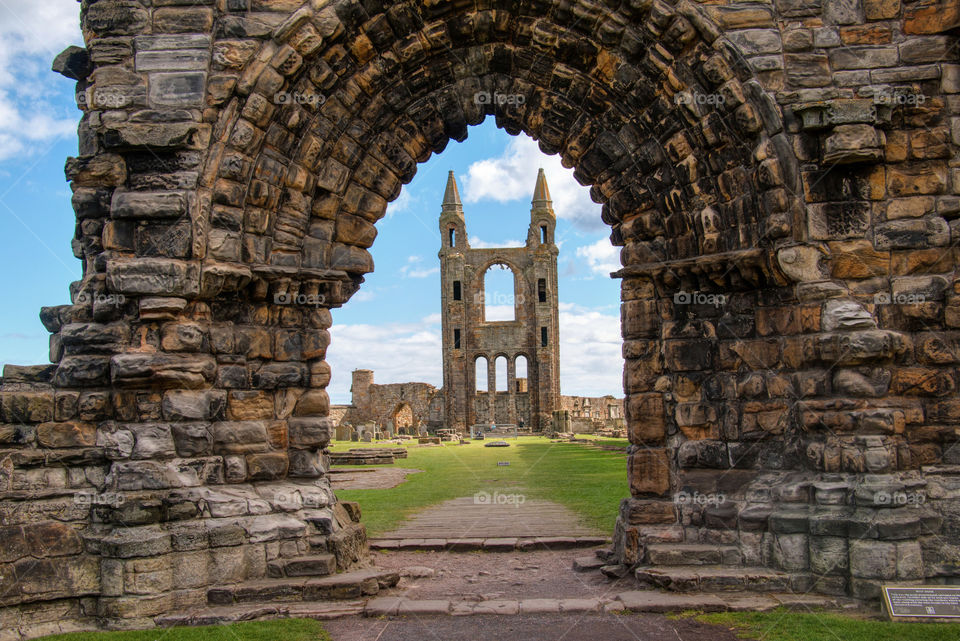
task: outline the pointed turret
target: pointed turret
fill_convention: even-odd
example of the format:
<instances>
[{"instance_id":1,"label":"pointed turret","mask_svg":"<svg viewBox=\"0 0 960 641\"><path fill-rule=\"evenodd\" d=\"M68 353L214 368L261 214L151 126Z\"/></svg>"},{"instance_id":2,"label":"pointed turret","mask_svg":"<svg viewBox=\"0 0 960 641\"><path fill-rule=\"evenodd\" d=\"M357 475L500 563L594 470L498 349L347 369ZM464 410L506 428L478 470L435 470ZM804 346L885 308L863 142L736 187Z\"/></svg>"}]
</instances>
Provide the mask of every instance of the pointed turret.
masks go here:
<instances>
[{"instance_id":1,"label":"pointed turret","mask_svg":"<svg viewBox=\"0 0 960 641\"><path fill-rule=\"evenodd\" d=\"M537 176L530 215L531 222L528 234L528 245L533 244L549 245L553 243L553 234L556 222L556 216L553 208L551 195L543 168L540 168Z\"/></svg>"},{"instance_id":2,"label":"pointed turret","mask_svg":"<svg viewBox=\"0 0 960 641\"><path fill-rule=\"evenodd\" d=\"M442 204L442 209L443 213L454 212L462 213L462 203L456 181L454 171L450 170L448 174L448 178Z\"/></svg>"},{"instance_id":3,"label":"pointed turret","mask_svg":"<svg viewBox=\"0 0 960 641\"><path fill-rule=\"evenodd\" d=\"M443 247L448 248L454 248L469 249L469 244L466 238L465 220L462 203L456 181L454 171L450 170L448 174L448 178L442 203L440 222L441 233L444 234Z\"/></svg>"},{"instance_id":4,"label":"pointed turret","mask_svg":"<svg viewBox=\"0 0 960 641\"><path fill-rule=\"evenodd\" d=\"M532 203L535 206L539 204L544 204L552 207L552 200L543 168L540 167L537 178Z\"/></svg>"}]
</instances>

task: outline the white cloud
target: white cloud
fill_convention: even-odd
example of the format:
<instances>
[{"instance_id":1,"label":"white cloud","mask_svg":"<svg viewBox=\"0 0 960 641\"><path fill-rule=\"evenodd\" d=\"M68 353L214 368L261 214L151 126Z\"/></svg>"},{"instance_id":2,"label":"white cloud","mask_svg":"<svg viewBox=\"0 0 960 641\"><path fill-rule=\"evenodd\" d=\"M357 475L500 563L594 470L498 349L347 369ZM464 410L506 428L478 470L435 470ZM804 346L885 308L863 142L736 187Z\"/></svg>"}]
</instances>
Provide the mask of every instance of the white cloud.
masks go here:
<instances>
[{"instance_id":1,"label":"white cloud","mask_svg":"<svg viewBox=\"0 0 960 641\"><path fill-rule=\"evenodd\" d=\"M610 394L622 397L622 375L623 369L621 332L619 315L606 314L574 305L560 303L560 364L562 393L572 395L599 396Z\"/></svg>"},{"instance_id":2,"label":"white cloud","mask_svg":"<svg viewBox=\"0 0 960 641\"><path fill-rule=\"evenodd\" d=\"M525 241L511 239L498 243L484 241L477 236L471 236L469 240L470 247L474 249L502 248L521 247L525 247Z\"/></svg>"},{"instance_id":3,"label":"white cloud","mask_svg":"<svg viewBox=\"0 0 960 641\"><path fill-rule=\"evenodd\" d=\"M607 278L611 272L621 269L620 258L620 248L612 245L609 239L603 238L589 245L578 247L576 250L577 257L585 260L591 271L595 275L601 275Z\"/></svg>"},{"instance_id":4,"label":"white cloud","mask_svg":"<svg viewBox=\"0 0 960 641\"><path fill-rule=\"evenodd\" d=\"M79 5L73 0L0 0L0 160L44 150L36 145L75 135L80 112L72 108L64 110L61 98L74 92L70 82L54 74L50 69L53 58L70 44L83 44L79 26Z\"/></svg>"},{"instance_id":5,"label":"white cloud","mask_svg":"<svg viewBox=\"0 0 960 641\"><path fill-rule=\"evenodd\" d=\"M328 391L334 403L350 403L351 372L358 368L374 370L376 383L425 382L440 387L442 383L441 348L441 334L438 314L426 318L420 323L372 325L364 324L334 324L331 329L332 341L326 357L332 368L332 378Z\"/></svg>"},{"instance_id":6,"label":"white cloud","mask_svg":"<svg viewBox=\"0 0 960 641\"><path fill-rule=\"evenodd\" d=\"M474 203L487 200L503 202L532 198L538 168L544 168L557 216L571 221L581 228L600 229L604 225L600 218L601 206L591 200L588 187L581 186L573 177L573 171L562 166L559 156L547 156L541 152L536 142L526 135L512 137L503 155L474 162L469 166L467 174L459 177L463 190L465 203Z\"/></svg>"},{"instance_id":7,"label":"white cloud","mask_svg":"<svg viewBox=\"0 0 960 641\"><path fill-rule=\"evenodd\" d=\"M441 319L440 314L430 314L417 323L400 323L380 325L356 324L334 324L331 330L332 342L327 357L334 373L328 391L335 403L350 403L351 370L360 368L373 370L378 383L421 382L442 386ZM598 396L608 394L622 396L622 368L620 326L620 316L567 303L560 303L560 351L562 392L566 394Z\"/></svg>"},{"instance_id":8,"label":"white cloud","mask_svg":"<svg viewBox=\"0 0 960 641\"><path fill-rule=\"evenodd\" d=\"M410 210L415 201L411 194L411 190L407 189L402 189L398 197L393 201L389 203L386 210L385 217L389 218L398 213L402 213Z\"/></svg>"},{"instance_id":9,"label":"white cloud","mask_svg":"<svg viewBox=\"0 0 960 641\"><path fill-rule=\"evenodd\" d=\"M439 273L439 267L434 267L430 268L422 266L422 258L418 256L409 256L407 264L402 267L400 271L401 275L406 278L426 278L434 274Z\"/></svg>"}]
</instances>

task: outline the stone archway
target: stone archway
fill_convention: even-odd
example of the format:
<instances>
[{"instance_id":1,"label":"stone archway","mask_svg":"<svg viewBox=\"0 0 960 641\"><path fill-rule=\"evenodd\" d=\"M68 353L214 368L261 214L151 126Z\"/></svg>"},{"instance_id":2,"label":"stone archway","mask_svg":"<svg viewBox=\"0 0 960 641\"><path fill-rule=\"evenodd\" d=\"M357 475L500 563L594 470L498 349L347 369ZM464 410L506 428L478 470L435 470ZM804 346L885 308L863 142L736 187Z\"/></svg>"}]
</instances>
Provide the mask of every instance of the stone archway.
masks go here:
<instances>
[{"instance_id":1,"label":"stone archway","mask_svg":"<svg viewBox=\"0 0 960 641\"><path fill-rule=\"evenodd\" d=\"M416 427L420 423L415 416L411 407L408 403L402 403L397 405L392 414L392 421L397 434L410 435L417 435Z\"/></svg>"},{"instance_id":2,"label":"stone archway","mask_svg":"<svg viewBox=\"0 0 960 641\"><path fill-rule=\"evenodd\" d=\"M957 425L955 235L957 199L947 160L956 152L948 95L957 92L948 12L871 2L841 15L813 4L745 9L721 4L701 8L686 2L325 2L168 6L130 0L83 1L81 7L87 49L65 68L87 95L78 156L66 164L78 220L75 250L84 265L83 280L70 286L73 304L43 310L54 366L6 369L2 387L4 504L14 507L47 492L8 540L58 540L34 566L42 580L9 603L65 602L96 596L101 620L135 618L144 624L169 607L205 604L210 586L264 577L265 536L306 544L321 535L344 568L362 555L363 530L329 492L324 451L332 430L327 393L330 309L347 303L371 270L376 221L423 161L490 115L510 134L527 133L589 184L620 253L631 498L620 506L614 561L650 567L669 557L656 547L731 544L743 565L790 569L803 587L875 597L881 579L953 578L960 549L948 538L955 509L935 492L921 508L905 503L923 489L952 483ZM892 42L883 52L831 50L803 24L807 19L856 42L858 23L876 23ZM143 557L161 557L164 568L146 591L126 582ZM98 499L55 525L56 499L79 492ZM190 538L229 514L238 528ZM202 556L209 570L177 574ZM883 567L869 561L879 548Z\"/></svg>"}]
</instances>

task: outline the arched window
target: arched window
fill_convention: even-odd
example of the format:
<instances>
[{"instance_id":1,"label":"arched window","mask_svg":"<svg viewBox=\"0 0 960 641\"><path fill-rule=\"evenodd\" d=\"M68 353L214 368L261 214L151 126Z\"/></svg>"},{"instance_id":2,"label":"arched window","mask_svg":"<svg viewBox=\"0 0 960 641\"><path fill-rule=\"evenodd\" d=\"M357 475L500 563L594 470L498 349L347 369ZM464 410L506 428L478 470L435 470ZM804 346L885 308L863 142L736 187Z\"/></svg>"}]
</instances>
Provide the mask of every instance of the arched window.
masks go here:
<instances>
[{"instance_id":1,"label":"arched window","mask_svg":"<svg viewBox=\"0 0 960 641\"><path fill-rule=\"evenodd\" d=\"M538 280L538 302L543 303L547 301L546 279L542 278Z\"/></svg>"},{"instance_id":2,"label":"arched window","mask_svg":"<svg viewBox=\"0 0 960 641\"><path fill-rule=\"evenodd\" d=\"M476 380L475 387L475 391L480 392L484 392L488 391L488 361L485 357L481 356L475 360L475 376Z\"/></svg>"},{"instance_id":3,"label":"arched window","mask_svg":"<svg viewBox=\"0 0 960 641\"><path fill-rule=\"evenodd\" d=\"M448 237L449 247L454 247L456 243L456 232L455 228L451 227L448 231Z\"/></svg>"},{"instance_id":4,"label":"arched window","mask_svg":"<svg viewBox=\"0 0 960 641\"><path fill-rule=\"evenodd\" d=\"M495 371L496 375L495 380L496 391L508 391L508 359L504 356L499 356L495 362Z\"/></svg>"},{"instance_id":5,"label":"arched window","mask_svg":"<svg viewBox=\"0 0 960 641\"><path fill-rule=\"evenodd\" d=\"M528 387L528 364L527 357L521 354L516 357L514 366L515 376L515 387L514 391L518 393L527 391Z\"/></svg>"},{"instance_id":6,"label":"arched window","mask_svg":"<svg viewBox=\"0 0 960 641\"><path fill-rule=\"evenodd\" d=\"M512 269L504 265L491 265L484 274L483 297L485 322L500 321L515 321L515 278Z\"/></svg>"},{"instance_id":7,"label":"arched window","mask_svg":"<svg viewBox=\"0 0 960 641\"><path fill-rule=\"evenodd\" d=\"M548 239L548 234L547 227L546 225L542 225L540 226L541 238L541 244L545 244L548 242L547 237Z\"/></svg>"}]
</instances>

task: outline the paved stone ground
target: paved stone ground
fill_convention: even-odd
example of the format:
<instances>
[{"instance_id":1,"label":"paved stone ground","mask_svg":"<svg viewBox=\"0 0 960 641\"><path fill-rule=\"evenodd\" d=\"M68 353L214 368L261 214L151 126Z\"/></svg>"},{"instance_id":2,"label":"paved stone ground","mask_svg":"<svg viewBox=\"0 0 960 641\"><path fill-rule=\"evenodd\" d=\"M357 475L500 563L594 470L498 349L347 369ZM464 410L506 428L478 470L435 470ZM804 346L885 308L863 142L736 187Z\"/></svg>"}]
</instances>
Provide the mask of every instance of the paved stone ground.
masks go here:
<instances>
[{"instance_id":1,"label":"paved stone ground","mask_svg":"<svg viewBox=\"0 0 960 641\"><path fill-rule=\"evenodd\" d=\"M357 470L333 469L330 474L333 490L376 489L389 489L404 483L409 475L422 472L422 470L406 468L385 468L361 469Z\"/></svg>"},{"instance_id":2,"label":"paved stone ground","mask_svg":"<svg viewBox=\"0 0 960 641\"><path fill-rule=\"evenodd\" d=\"M663 616L651 615L571 614L533 614L525 616L472 616L468 617L411 615L378 619L350 617L324 623L334 641L516 641L522 640L583 641L735 641L738 637L724 628L702 624L688 620L670 620Z\"/></svg>"},{"instance_id":3,"label":"paved stone ground","mask_svg":"<svg viewBox=\"0 0 960 641\"><path fill-rule=\"evenodd\" d=\"M404 522L398 529L383 535L379 539L438 539L532 537L550 537L607 536L609 532L602 532L578 524L580 518L573 512L560 504L539 500L528 500L508 502L498 502L495 494L485 502L478 502L474 496L456 498L425 509Z\"/></svg>"},{"instance_id":4,"label":"paved stone ground","mask_svg":"<svg viewBox=\"0 0 960 641\"><path fill-rule=\"evenodd\" d=\"M637 588L636 583L630 578L611 581L598 572L575 572L572 568L574 558L592 555L590 550L540 551L501 553L442 552L372 552L372 560L376 567L386 570L398 570L403 578L393 593L411 599L461 599L582 598L599 597ZM425 568L433 571L431 576L422 577L410 576L409 570Z\"/></svg>"}]
</instances>

